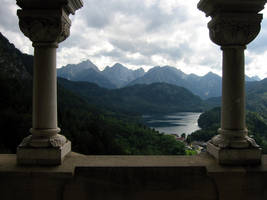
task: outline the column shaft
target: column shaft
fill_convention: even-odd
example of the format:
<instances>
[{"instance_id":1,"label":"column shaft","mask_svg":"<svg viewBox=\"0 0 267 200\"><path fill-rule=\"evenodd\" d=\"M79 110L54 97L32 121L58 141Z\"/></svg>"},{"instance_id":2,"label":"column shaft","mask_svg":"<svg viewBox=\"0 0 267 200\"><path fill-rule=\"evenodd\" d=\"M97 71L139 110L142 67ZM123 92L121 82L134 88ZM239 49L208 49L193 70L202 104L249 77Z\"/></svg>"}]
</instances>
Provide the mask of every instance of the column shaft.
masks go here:
<instances>
[{"instance_id":1,"label":"column shaft","mask_svg":"<svg viewBox=\"0 0 267 200\"><path fill-rule=\"evenodd\" d=\"M222 101L221 122L221 126L222 130L231 130L235 133L234 131L241 131L246 129L245 120L245 91L244 68L244 51L245 47L241 46L235 46L231 47L222 47L223 53L223 69Z\"/></svg>"},{"instance_id":2,"label":"column shaft","mask_svg":"<svg viewBox=\"0 0 267 200\"><path fill-rule=\"evenodd\" d=\"M49 44L47 45L35 44L34 57L34 71L33 104L33 128L32 130L33 134L44 133L47 131L51 134L55 134L60 131L54 131L58 129L57 118L57 90L56 67L56 50L57 44Z\"/></svg>"}]
</instances>

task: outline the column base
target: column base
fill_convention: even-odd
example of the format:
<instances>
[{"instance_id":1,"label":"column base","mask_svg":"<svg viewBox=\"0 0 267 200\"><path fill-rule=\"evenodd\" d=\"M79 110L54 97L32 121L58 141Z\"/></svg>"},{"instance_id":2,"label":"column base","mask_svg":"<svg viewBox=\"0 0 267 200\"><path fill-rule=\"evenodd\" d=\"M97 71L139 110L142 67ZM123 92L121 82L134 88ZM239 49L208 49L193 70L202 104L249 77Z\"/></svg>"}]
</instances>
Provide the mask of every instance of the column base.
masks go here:
<instances>
[{"instance_id":1,"label":"column base","mask_svg":"<svg viewBox=\"0 0 267 200\"><path fill-rule=\"evenodd\" d=\"M207 152L210 154L218 160L219 164L226 165L256 165L261 163L261 149L259 148L248 148L242 149L224 148L218 147L213 144L209 141L207 145Z\"/></svg>"},{"instance_id":2,"label":"column base","mask_svg":"<svg viewBox=\"0 0 267 200\"><path fill-rule=\"evenodd\" d=\"M19 146L17 149L17 164L20 165L61 165L65 157L71 150L71 142L67 141L65 144L59 147L45 147L41 148L25 146Z\"/></svg>"}]
</instances>

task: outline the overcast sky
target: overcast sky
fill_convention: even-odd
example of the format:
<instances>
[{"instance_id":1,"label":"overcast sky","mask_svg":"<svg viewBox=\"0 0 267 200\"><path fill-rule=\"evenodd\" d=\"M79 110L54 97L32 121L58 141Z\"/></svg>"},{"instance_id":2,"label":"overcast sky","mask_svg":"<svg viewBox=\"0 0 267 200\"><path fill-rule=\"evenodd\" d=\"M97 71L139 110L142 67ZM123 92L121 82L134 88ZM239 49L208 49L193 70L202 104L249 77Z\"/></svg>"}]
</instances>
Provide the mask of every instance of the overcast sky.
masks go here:
<instances>
[{"instance_id":1,"label":"overcast sky","mask_svg":"<svg viewBox=\"0 0 267 200\"><path fill-rule=\"evenodd\" d=\"M210 71L221 74L221 53L220 48L211 42L208 35L207 23L210 19L205 17L205 14L197 9L197 4L199 0L188 0L184 1L180 0L84 0L84 7L76 12L75 16L71 16L72 22L71 35L68 39L61 43L58 49L57 60L57 66L60 67L68 64L77 63L89 59L101 69L104 69L107 65L111 66L117 62L121 63L129 68L135 69L142 67L146 70L154 66L159 66L168 65L176 67L187 73L193 73L201 75L205 74ZM18 48L25 53L33 54L33 49L31 43L20 31L18 25L18 19L16 15L17 7L14 0L0 0L0 31ZM257 75L262 78L267 77L267 12L265 8L261 31L258 36L248 47L246 51L246 74L251 75Z\"/></svg>"}]
</instances>

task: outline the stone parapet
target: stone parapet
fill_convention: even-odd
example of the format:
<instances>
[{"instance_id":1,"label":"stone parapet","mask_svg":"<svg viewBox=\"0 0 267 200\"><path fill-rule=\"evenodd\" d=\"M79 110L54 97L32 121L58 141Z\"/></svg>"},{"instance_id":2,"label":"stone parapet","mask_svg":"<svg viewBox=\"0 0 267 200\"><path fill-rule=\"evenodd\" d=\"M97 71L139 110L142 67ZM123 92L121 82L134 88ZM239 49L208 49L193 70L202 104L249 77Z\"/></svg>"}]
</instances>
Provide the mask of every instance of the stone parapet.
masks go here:
<instances>
[{"instance_id":1,"label":"stone parapet","mask_svg":"<svg viewBox=\"0 0 267 200\"><path fill-rule=\"evenodd\" d=\"M145 200L150 199L159 200L163 199L174 200L179 199L218 200L234 200L238 199L247 200L262 200L267 199L267 156L262 156L262 163L257 166L222 166L218 164L216 160L207 154L203 154L196 156L86 156L72 152L67 156L65 161L62 165L55 167L34 166L30 167L16 166L16 155L0 155L0 184L1 200L13 199L28 200L71 200L75 199L84 200L114 199L119 200Z\"/></svg>"}]
</instances>

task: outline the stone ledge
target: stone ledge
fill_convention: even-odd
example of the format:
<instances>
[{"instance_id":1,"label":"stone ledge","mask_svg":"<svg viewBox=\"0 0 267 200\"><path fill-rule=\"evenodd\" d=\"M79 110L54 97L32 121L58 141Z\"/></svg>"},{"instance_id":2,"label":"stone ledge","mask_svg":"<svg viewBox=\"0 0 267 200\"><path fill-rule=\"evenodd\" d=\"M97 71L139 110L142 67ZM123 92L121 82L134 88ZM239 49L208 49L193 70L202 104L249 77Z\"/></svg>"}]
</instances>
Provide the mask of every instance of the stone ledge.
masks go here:
<instances>
[{"instance_id":1,"label":"stone ledge","mask_svg":"<svg viewBox=\"0 0 267 200\"><path fill-rule=\"evenodd\" d=\"M62 165L58 166L18 166L16 163L16 155L4 154L0 155L0 186L1 200L12 199L25 199L29 200L33 199L44 200L50 199L54 200L61 199L65 200L74 199L84 200L89 199L95 199L140 200L151 199L155 200L166 199L186 199L213 200L217 199L224 200L238 199L247 200L260 200L267 199L267 156L263 156L261 165L255 166L220 166L217 161L206 153L198 156L87 156L71 152L66 158Z\"/></svg>"}]
</instances>

